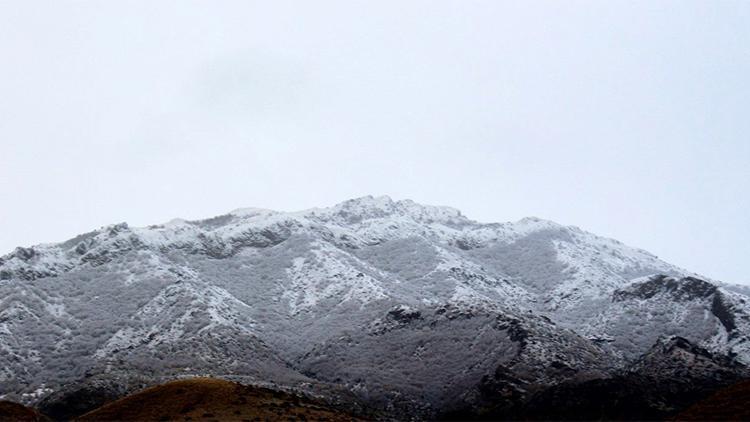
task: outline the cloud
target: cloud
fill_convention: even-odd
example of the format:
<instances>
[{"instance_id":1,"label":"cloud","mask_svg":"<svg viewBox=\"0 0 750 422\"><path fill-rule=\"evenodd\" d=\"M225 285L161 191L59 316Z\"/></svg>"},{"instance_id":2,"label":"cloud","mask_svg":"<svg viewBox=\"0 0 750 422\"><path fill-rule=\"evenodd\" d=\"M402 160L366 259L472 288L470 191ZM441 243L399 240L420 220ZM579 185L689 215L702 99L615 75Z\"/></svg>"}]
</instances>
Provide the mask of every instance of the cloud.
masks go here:
<instances>
[{"instance_id":1,"label":"cloud","mask_svg":"<svg viewBox=\"0 0 750 422\"><path fill-rule=\"evenodd\" d=\"M302 63L283 56L257 50L243 50L204 61L195 80L195 104L201 111L217 115L239 117L251 122L270 117L293 118L310 97L306 96L309 76Z\"/></svg>"}]
</instances>

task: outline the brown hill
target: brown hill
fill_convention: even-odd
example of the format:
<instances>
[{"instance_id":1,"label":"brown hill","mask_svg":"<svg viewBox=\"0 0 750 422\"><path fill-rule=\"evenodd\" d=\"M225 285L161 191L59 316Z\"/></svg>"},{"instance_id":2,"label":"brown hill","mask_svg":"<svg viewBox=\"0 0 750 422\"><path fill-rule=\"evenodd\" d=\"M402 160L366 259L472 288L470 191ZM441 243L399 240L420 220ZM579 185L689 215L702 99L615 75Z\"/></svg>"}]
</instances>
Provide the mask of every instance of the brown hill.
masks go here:
<instances>
[{"instance_id":1,"label":"brown hill","mask_svg":"<svg viewBox=\"0 0 750 422\"><path fill-rule=\"evenodd\" d=\"M49 419L33 409L20 404L8 401L0 401L0 421L29 422L46 422L51 420Z\"/></svg>"},{"instance_id":2,"label":"brown hill","mask_svg":"<svg viewBox=\"0 0 750 422\"><path fill-rule=\"evenodd\" d=\"M144 390L107 404L78 418L77 421L213 421L298 420L350 421L357 419L347 413L332 408L320 402L269 389L247 386L228 381L208 378L197 378L171 382Z\"/></svg>"},{"instance_id":3,"label":"brown hill","mask_svg":"<svg viewBox=\"0 0 750 422\"><path fill-rule=\"evenodd\" d=\"M676 421L746 421L750 420L750 408L747 403L750 403L750 381L743 381L722 389L707 398L702 400L691 406L686 410L675 417Z\"/></svg>"}]
</instances>

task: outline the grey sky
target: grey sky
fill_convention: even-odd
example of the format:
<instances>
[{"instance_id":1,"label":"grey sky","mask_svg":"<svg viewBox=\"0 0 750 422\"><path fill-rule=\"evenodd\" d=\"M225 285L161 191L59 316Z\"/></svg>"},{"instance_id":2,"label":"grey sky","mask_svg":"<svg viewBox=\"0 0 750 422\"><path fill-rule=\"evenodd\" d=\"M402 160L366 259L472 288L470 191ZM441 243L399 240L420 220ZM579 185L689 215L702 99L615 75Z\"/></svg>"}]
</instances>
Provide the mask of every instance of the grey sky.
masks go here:
<instances>
[{"instance_id":1,"label":"grey sky","mask_svg":"<svg viewBox=\"0 0 750 422\"><path fill-rule=\"evenodd\" d=\"M290 2L86 1L26 2L0 1L0 251L8 253L15 246L62 240L109 223L152 224L178 217L199 219L248 205L289 211L330 204L368 194L454 206L479 221L505 221L533 215L573 225L647 249L670 262L727 282L750 283L750 221L750 2L704 1L551 2L451 1Z\"/></svg>"}]
</instances>

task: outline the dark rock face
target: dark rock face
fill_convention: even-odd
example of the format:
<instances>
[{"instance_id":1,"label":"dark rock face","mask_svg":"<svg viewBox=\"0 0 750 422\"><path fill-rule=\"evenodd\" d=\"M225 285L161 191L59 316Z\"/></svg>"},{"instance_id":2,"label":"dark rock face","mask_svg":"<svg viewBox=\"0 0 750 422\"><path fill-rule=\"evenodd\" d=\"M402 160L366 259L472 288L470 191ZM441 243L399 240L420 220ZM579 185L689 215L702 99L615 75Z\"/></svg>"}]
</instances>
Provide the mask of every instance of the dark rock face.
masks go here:
<instances>
[{"instance_id":1,"label":"dark rock face","mask_svg":"<svg viewBox=\"0 0 750 422\"><path fill-rule=\"evenodd\" d=\"M613 301L621 301L633 298L645 299L649 299L661 293L665 293L670 295L676 300L682 301L709 297L717 291L717 286L702 280L691 277L687 277L679 279L663 275L659 275L625 289L621 289L614 292L613 297Z\"/></svg>"},{"instance_id":2,"label":"dark rock face","mask_svg":"<svg viewBox=\"0 0 750 422\"><path fill-rule=\"evenodd\" d=\"M100 266L108 263L133 251L142 250L146 248L145 244L135 235L119 238L111 242L107 248L93 248L85 252L81 258L81 262L87 263L93 266ZM127 226L118 225L114 228L117 230L109 230L110 236L116 236L117 234L127 230Z\"/></svg>"},{"instance_id":3,"label":"dark rock face","mask_svg":"<svg viewBox=\"0 0 750 422\"><path fill-rule=\"evenodd\" d=\"M686 383L726 385L750 375L746 366L738 362L728 355L715 354L693 344L681 336L661 339L645 354L632 365L631 372L640 376L652 379L661 379L679 383Z\"/></svg>"},{"instance_id":4,"label":"dark rock face","mask_svg":"<svg viewBox=\"0 0 750 422\"><path fill-rule=\"evenodd\" d=\"M466 251L479 247L482 245L478 242L470 239L457 239L455 242L455 246L460 249Z\"/></svg>"},{"instance_id":5,"label":"dark rock face","mask_svg":"<svg viewBox=\"0 0 750 422\"><path fill-rule=\"evenodd\" d=\"M684 338L676 337L661 340L632 366L609 377L585 380L570 379L561 383L524 395L516 380L508 377L500 370L493 379L483 380L485 387L497 399L493 402L489 401L477 411L454 412L443 416L447 419L526 420L661 420L671 417L720 388L730 385L750 376L747 368L727 356L716 355L692 344Z\"/></svg>"},{"instance_id":6,"label":"dark rock face","mask_svg":"<svg viewBox=\"0 0 750 422\"><path fill-rule=\"evenodd\" d=\"M716 293L714 296L711 308L712 313L716 316L725 328L730 335L732 331L736 329L736 323L733 314L730 310L728 305L724 301L723 297L720 293Z\"/></svg>"},{"instance_id":7,"label":"dark rock face","mask_svg":"<svg viewBox=\"0 0 750 422\"><path fill-rule=\"evenodd\" d=\"M32 248L27 248L20 247L16 248L15 253L14 253L16 257L23 261L28 261L33 258L36 254L36 251Z\"/></svg>"},{"instance_id":8,"label":"dark rock face","mask_svg":"<svg viewBox=\"0 0 750 422\"><path fill-rule=\"evenodd\" d=\"M398 308L388 312L388 317L394 320L404 324L408 324L410 322L421 318L421 313L418 311L407 310L402 308Z\"/></svg>"},{"instance_id":9,"label":"dark rock face","mask_svg":"<svg viewBox=\"0 0 750 422\"><path fill-rule=\"evenodd\" d=\"M230 239L231 243L231 251L229 251L230 256L243 248L252 247L261 248L270 247L281 243L292 235L292 230L295 226L294 222L289 221L277 225L273 227L260 230L248 230L237 236Z\"/></svg>"}]
</instances>

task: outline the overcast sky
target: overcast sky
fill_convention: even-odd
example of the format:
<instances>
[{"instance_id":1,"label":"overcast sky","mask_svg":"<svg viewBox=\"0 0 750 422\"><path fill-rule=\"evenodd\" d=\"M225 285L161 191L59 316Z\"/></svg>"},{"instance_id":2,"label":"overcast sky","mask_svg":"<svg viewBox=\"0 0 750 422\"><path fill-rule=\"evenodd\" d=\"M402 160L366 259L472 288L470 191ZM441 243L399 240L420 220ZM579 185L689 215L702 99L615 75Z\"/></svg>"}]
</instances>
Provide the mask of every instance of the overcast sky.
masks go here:
<instances>
[{"instance_id":1,"label":"overcast sky","mask_svg":"<svg viewBox=\"0 0 750 422\"><path fill-rule=\"evenodd\" d=\"M370 193L459 208L469 217L484 222L508 221L531 215L577 226L649 250L669 262L726 282L750 283L750 1L567 2L429 1L310 2L68 1L32 2L0 0L0 255L17 246L56 241L117 221L146 226L176 217L203 218L250 206L290 211L331 204Z\"/></svg>"}]
</instances>

